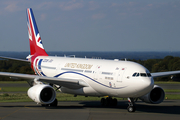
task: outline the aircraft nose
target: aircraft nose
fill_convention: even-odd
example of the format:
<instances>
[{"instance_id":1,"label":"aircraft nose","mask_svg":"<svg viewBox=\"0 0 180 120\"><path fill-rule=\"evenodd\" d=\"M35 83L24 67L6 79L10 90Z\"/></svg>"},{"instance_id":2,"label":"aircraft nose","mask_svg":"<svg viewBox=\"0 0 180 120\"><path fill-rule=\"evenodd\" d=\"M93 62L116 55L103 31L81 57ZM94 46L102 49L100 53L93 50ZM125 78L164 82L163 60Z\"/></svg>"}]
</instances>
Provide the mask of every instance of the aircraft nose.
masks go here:
<instances>
[{"instance_id":1,"label":"aircraft nose","mask_svg":"<svg viewBox=\"0 0 180 120\"><path fill-rule=\"evenodd\" d=\"M152 90L154 85L154 81L152 77L148 77L146 78L142 78L140 87L137 89L139 89L138 92L139 90L139 95L144 95L148 93Z\"/></svg>"},{"instance_id":2,"label":"aircraft nose","mask_svg":"<svg viewBox=\"0 0 180 120\"><path fill-rule=\"evenodd\" d=\"M147 86L145 88L147 92L150 92L152 89L154 85L154 81L152 77L147 77L149 78L143 79L144 86Z\"/></svg>"}]
</instances>

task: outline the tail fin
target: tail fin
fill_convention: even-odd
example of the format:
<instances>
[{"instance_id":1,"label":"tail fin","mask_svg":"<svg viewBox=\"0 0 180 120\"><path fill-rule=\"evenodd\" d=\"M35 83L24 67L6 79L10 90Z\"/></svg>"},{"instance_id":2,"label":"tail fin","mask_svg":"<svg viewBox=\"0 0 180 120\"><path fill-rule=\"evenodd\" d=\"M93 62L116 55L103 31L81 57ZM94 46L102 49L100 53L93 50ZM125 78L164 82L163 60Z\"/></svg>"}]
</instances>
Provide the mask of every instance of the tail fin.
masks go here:
<instances>
[{"instance_id":1,"label":"tail fin","mask_svg":"<svg viewBox=\"0 0 180 120\"><path fill-rule=\"evenodd\" d=\"M33 12L31 8L28 8L27 11L27 21L28 31L29 37L30 49L30 53L31 55L44 56L48 56L48 55L44 49L43 46L40 35L38 29L35 19Z\"/></svg>"}]
</instances>

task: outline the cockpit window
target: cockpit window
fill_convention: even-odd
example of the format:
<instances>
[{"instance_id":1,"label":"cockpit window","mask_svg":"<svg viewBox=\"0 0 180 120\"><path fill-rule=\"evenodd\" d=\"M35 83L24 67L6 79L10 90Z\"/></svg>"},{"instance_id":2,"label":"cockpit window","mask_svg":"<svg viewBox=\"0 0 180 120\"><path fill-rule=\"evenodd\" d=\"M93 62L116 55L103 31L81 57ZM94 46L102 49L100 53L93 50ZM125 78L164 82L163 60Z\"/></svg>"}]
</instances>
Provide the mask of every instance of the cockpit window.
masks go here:
<instances>
[{"instance_id":1,"label":"cockpit window","mask_svg":"<svg viewBox=\"0 0 180 120\"><path fill-rule=\"evenodd\" d=\"M136 77L140 76L139 75L139 73L137 73Z\"/></svg>"},{"instance_id":2,"label":"cockpit window","mask_svg":"<svg viewBox=\"0 0 180 120\"><path fill-rule=\"evenodd\" d=\"M140 73L140 76L145 77L148 75L145 73Z\"/></svg>"},{"instance_id":3,"label":"cockpit window","mask_svg":"<svg viewBox=\"0 0 180 120\"><path fill-rule=\"evenodd\" d=\"M131 76L135 77L137 73L135 73Z\"/></svg>"},{"instance_id":4,"label":"cockpit window","mask_svg":"<svg viewBox=\"0 0 180 120\"><path fill-rule=\"evenodd\" d=\"M149 73L146 74L148 75L146 76L151 77L151 74Z\"/></svg>"},{"instance_id":5,"label":"cockpit window","mask_svg":"<svg viewBox=\"0 0 180 120\"><path fill-rule=\"evenodd\" d=\"M151 74L149 73L135 73L131 76L136 77L140 77L138 76L147 77L151 77Z\"/></svg>"}]
</instances>

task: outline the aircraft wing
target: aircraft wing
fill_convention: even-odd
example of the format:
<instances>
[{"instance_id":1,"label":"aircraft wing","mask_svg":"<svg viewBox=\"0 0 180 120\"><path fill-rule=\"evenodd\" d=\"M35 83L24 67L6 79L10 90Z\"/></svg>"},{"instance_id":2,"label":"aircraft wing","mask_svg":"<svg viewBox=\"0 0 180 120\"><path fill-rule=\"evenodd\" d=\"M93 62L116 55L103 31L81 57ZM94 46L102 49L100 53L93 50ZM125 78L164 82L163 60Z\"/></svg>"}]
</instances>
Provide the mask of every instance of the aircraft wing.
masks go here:
<instances>
[{"instance_id":1,"label":"aircraft wing","mask_svg":"<svg viewBox=\"0 0 180 120\"><path fill-rule=\"evenodd\" d=\"M30 62L30 61L23 59L14 58L8 57L0 56L0 58L5 59L13 60L26 62Z\"/></svg>"},{"instance_id":2,"label":"aircraft wing","mask_svg":"<svg viewBox=\"0 0 180 120\"><path fill-rule=\"evenodd\" d=\"M73 89L82 88L82 87L86 87L89 85L81 79L75 78L63 78L49 77L34 75L25 74L17 73L4 72L0 72L0 76L5 76L13 78L17 78L26 80L27 81L36 80L41 82L45 82L53 84L58 84L56 85L62 86Z\"/></svg>"},{"instance_id":3,"label":"aircraft wing","mask_svg":"<svg viewBox=\"0 0 180 120\"><path fill-rule=\"evenodd\" d=\"M158 77L160 77L172 75L180 74L180 71L171 71L167 72L163 72L151 73L151 74L153 78Z\"/></svg>"}]
</instances>

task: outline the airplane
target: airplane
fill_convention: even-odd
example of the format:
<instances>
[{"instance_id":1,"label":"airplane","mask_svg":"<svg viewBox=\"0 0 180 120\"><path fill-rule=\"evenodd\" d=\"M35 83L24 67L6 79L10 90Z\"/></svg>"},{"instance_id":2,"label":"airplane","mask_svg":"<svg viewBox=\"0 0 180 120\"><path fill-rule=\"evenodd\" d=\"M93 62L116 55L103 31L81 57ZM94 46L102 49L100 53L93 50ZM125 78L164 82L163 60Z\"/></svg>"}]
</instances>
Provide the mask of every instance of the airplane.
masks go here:
<instances>
[{"instance_id":1,"label":"airplane","mask_svg":"<svg viewBox=\"0 0 180 120\"><path fill-rule=\"evenodd\" d=\"M58 102L56 98L56 92L55 88L61 92L70 94L86 96L94 96L101 97L101 104L105 106L112 105L117 105L117 98L128 98L129 104L127 108L128 112L135 112L135 102L137 98L138 98L147 103L156 104L163 102L165 95L164 90L159 86L154 84L154 79L152 78L171 75L180 74L180 71L159 72L155 73L150 73L148 69L141 65L132 61L122 60L115 59L115 60L98 59L82 58L63 57L53 56L49 56L46 52L43 46L41 38L39 32L32 9L33 8L27 8L27 22L29 38L30 50L30 54L26 60L0 56L2 58L16 60L24 62L30 62L31 66L35 73L35 75L16 73L4 72L0 72L0 76L7 76L13 78L20 78L26 80L30 86L27 92L28 96L35 102L44 106L57 106ZM108 96L105 100L104 96Z\"/></svg>"}]
</instances>

